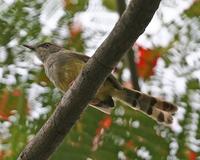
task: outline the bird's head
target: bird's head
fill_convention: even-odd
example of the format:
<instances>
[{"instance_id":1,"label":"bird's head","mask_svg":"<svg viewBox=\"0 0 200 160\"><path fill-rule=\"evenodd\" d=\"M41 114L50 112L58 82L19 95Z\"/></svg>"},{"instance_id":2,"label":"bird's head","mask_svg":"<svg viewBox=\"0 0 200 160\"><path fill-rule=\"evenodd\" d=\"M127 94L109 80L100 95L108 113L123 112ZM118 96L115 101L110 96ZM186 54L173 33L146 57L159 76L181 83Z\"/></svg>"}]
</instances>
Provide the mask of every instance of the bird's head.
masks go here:
<instances>
[{"instance_id":1,"label":"bird's head","mask_svg":"<svg viewBox=\"0 0 200 160\"><path fill-rule=\"evenodd\" d=\"M36 52L39 59L43 62L52 54L57 52L63 48L61 47L51 43L45 42L47 43L43 43L35 46L27 45L22 45Z\"/></svg>"}]
</instances>

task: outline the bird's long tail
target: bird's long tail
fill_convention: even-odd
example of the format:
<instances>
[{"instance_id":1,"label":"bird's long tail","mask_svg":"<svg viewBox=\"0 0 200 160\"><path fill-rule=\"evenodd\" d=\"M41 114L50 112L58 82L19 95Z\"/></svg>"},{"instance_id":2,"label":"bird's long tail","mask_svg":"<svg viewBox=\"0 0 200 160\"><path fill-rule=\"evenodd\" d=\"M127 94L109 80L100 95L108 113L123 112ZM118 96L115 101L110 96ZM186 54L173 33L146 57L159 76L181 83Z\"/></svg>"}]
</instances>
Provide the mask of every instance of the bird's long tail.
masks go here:
<instances>
[{"instance_id":1,"label":"bird's long tail","mask_svg":"<svg viewBox=\"0 0 200 160\"><path fill-rule=\"evenodd\" d=\"M146 94L140 92L135 90L131 90L126 88L121 89L123 90L115 90L113 94L114 97L126 103L133 108L143 112L154 119L159 122L162 122L167 124L171 124L173 120L173 114L177 111L177 107L171 103L164 101Z\"/></svg>"}]
</instances>

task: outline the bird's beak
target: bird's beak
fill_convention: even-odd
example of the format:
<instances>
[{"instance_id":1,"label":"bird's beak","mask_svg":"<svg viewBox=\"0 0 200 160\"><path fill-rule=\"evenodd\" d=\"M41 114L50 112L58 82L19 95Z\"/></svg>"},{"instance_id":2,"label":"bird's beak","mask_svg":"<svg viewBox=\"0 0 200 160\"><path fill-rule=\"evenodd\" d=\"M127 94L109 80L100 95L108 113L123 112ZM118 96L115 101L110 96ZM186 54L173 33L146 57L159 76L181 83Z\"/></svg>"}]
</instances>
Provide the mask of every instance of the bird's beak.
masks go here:
<instances>
[{"instance_id":1,"label":"bird's beak","mask_svg":"<svg viewBox=\"0 0 200 160\"><path fill-rule=\"evenodd\" d=\"M35 47L33 46L28 45L24 44L23 46L32 50L35 51Z\"/></svg>"}]
</instances>

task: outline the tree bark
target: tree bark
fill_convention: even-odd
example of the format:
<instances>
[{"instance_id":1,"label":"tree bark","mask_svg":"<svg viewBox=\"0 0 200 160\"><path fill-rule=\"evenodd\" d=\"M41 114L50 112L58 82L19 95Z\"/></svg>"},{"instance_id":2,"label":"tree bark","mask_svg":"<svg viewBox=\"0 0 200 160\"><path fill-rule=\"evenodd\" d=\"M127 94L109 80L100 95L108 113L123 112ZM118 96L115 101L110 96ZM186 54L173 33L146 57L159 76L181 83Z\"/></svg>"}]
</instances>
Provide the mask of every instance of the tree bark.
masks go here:
<instances>
[{"instance_id":1,"label":"tree bark","mask_svg":"<svg viewBox=\"0 0 200 160\"><path fill-rule=\"evenodd\" d=\"M137 70L135 62L135 56L134 51L131 47L126 54L126 57L125 57L127 60L129 68L131 75L131 82L134 89L140 91L140 87L138 81L138 77ZM125 0L116 0L117 6L118 14L121 16L126 8L126 5Z\"/></svg>"},{"instance_id":2,"label":"tree bark","mask_svg":"<svg viewBox=\"0 0 200 160\"><path fill-rule=\"evenodd\" d=\"M96 51L83 70L79 75L73 84L70 88L64 95L56 109L52 115L38 132L35 136L28 144L21 153L18 158L18 160L43 160L48 159L62 141L66 135L70 130L78 119L86 107L89 101L94 97L97 90L115 66L126 51L131 48L131 47L138 37L142 34L152 18L159 5L160 0L132 0L127 8L124 13L118 21L110 34Z\"/></svg>"}]
</instances>

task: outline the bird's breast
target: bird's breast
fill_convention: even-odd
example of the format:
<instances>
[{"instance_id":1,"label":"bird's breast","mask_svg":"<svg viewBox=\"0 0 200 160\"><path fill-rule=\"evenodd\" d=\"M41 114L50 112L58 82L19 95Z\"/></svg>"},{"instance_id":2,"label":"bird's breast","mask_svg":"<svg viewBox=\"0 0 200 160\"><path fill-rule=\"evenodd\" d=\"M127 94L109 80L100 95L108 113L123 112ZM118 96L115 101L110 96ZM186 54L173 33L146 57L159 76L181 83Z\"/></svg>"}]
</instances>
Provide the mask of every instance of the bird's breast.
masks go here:
<instances>
[{"instance_id":1,"label":"bird's breast","mask_svg":"<svg viewBox=\"0 0 200 160\"><path fill-rule=\"evenodd\" d=\"M66 60L66 63L59 63L59 60L56 60L50 63L50 61L44 65L45 67L45 71L47 76L50 80L50 81L54 83L55 86L63 92L66 92L69 88L78 75L82 69L84 67L85 63L78 61L75 59L68 60L70 59Z\"/></svg>"}]
</instances>

